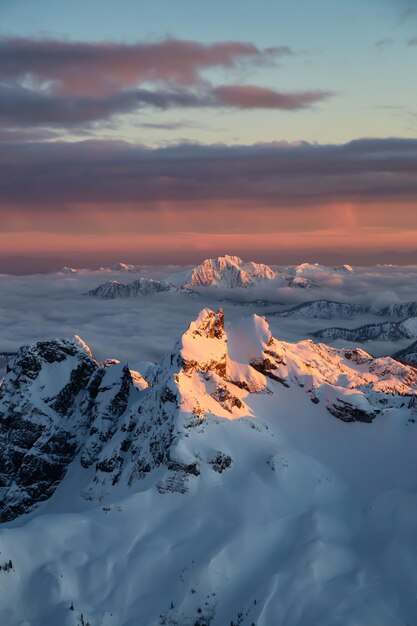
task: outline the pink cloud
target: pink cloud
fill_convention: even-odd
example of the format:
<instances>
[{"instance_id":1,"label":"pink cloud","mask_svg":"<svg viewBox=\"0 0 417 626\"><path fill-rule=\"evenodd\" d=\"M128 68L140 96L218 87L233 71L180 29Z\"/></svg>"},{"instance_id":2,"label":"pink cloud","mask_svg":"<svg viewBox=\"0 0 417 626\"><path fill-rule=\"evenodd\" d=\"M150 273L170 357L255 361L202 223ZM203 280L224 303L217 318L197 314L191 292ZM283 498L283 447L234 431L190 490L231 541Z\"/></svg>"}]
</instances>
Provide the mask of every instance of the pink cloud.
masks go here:
<instances>
[{"instance_id":1,"label":"pink cloud","mask_svg":"<svg viewBox=\"0 0 417 626\"><path fill-rule=\"evenodd\" d=\"M252 109L258 108L288 110L294 110L307 107L324 100L331 96L331 92L318 90L312 91L304 91L292 93L288 93L251 85L223 85L213 89L213 95L217 103L232 107Z\"/></svg>"},{"instance_id":2,"label":"pink cloud","mask_svg":"<svg viewBox=\"0 0 417 626\"><path fill-rule=\"evenodd\" d=\"M121 44L108 42L96 43L76 43L45 39L39 40L18 38L10 39L2 38L0 42L0 78L13 81L23 79L29 76L41 83L52 81L52 91L59 94L86 95L108 94L126 88L130 88L144 82L173 82L187 87L200 81L202 71L212 68L233 68L244 62L259 63L275 62L277 58L293 53L289 47L284 46L263 50L252 44L231 41L222 43L204 44L192 41L170 39L154 43Z\"/></svg>"}]
</instances>

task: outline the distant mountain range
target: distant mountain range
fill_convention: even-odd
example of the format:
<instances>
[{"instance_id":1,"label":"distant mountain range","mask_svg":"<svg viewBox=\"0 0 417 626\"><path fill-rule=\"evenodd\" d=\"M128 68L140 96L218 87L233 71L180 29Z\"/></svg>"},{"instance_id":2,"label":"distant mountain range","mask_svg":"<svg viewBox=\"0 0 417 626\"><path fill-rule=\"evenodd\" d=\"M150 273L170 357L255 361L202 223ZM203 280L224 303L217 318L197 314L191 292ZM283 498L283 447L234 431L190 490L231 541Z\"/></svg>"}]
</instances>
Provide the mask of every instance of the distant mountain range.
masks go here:
<instances>
[{"instance_id":1,"label":"distant mountain range","mask_svg":"<svg viewBox=\"0 0 417 626\"><path fill-rule=\"evenodd\" d=\"M306 318L309 319L348 319L353 318L359 315L369 314L372 310L370 306L358 304L339 302L324 300L312 300L314 301L305 302L285 310L273 313L273 315L280 317Z\"/></svg>"},{"instance_id":2,"label":"distant mountain range","mask_svg":"<svg viewBox=\"0 0 417 626\"><path fill-rule=\"evenodd\" d=\"M257 286L268 285L277 287L304 288L314 287L312 282L304 278L285 274L274 270L268 266L251 262L244 262L237 256L227 256L214 259L207 259L200 265L194 268L173 274L165 280L155 280L148 278L141 278L129 284L124 284L117 281L109 281L88 292L88 296L95 296L105 298L129 298L163 292L190 294L196 289L212 288L227 289L249 288ZM134 271L128 269L120 271Z\"/></svg>"},{"instance_id":3,"label":"distant mountain range","mask_svg":"<svg viewBox=\"0 0 417 626\"><path fill-rule=\"evenodd\" d=\"M329 320L332 319L351 319L361 315L370 315L382 317L400 321L412 317L417 317L417 302L400 303L381 307L344 302L337 302L326 300L315 300L304 302L291 308L273 313L273 315L281 317L286 317Z\"/></svg>"},{"instance_id":4,"label":"distant mountain range","mask_svg":"<svg viewBox=\"0 0 417 626\"><path fill-rule=\"evenodd\" d=\"M116 281L109 281L92 290L88 291L86 295L108 299L123 298L134 298L140 296L147 296L162 293L173 293L186 295L190 295L194 292L189 289L185 289L177 287L167 282L155 280L147 278L140 278L130 283L126 284Z\"/></svg>"},{"instance_id":5,"label":"distant mountain range","mask_svg":"<svg viewBox=\"0 0 417 626\"><path fill-rule=\"evenodd\" d=\"M356 342L360 343L372 340L387 341L395 341L417 337L417 318L413 317L400 322L389 322L373 324L367 324L354 329L349 329L337 327L324 329L313 333L314 337L333 340L338 339L343 339L352 342Z\"/></svg>"}]
</instances>

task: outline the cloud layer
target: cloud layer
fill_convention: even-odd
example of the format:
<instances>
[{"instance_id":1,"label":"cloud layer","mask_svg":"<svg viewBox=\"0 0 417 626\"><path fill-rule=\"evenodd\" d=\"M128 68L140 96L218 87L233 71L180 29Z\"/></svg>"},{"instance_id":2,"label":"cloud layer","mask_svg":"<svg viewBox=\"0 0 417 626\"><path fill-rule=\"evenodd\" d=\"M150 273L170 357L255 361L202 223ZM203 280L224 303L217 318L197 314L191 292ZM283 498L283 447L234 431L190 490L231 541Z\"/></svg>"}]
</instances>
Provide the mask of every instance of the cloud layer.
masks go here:
<instances>
[{"instance_id":1,"label":"cloud layer","mask_svg":"<svg viewBox=\"0 0 417 626\"><path fill-rule=\"evenodd\" d=\"M325 100L332 95L328 90L302 90L290 92L244 84L212 84L205 74L208 70L230 70L276 64L280 58L295 54L288 46L262 49L252 44L233 41L209 44L170 39L154 43L119 44L106 42L98 43L78 43L65 41L3 38L0 43L0 126L53 126L68 128L109 119L116 115L131 113L144 106L165 109L172 107L298 110L308 107Z\"/></svg>"},{"instance_id":2,"label":"cloud layer","mask_svg":"<svg viewBox=\"0 0 417 626\"><path fill-rule=\"evenodd\" d=\"M340 145L322 145L274 143L248 146L202 145L185 144L166 148L151 149L122 142L97 141L12 144L0 152L1 177L0 181L1 211L12 206L29 213L42 207L65 213L67 207L74 204L100 203L103 209L133 203L135 212L145 211L162 203L181 203L185 211L188 206L196 209L198 202L220 201L275 208L303 206L340 201L353 201L365 204L393 199L398 203L415 199L417 192L417 139L363 139Z\"/></svg>"}]
</instances>

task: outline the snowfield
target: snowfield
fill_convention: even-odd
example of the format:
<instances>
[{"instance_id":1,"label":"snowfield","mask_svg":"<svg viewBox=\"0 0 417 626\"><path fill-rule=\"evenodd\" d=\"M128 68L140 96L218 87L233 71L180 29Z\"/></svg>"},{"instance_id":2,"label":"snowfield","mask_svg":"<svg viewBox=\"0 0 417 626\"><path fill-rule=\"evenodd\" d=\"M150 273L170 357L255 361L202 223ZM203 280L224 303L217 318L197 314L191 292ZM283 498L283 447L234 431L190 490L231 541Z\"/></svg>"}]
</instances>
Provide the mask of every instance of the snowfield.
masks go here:
<instances>
[{"instance_id":1,"label":"snowfield","mask_svg":"<svg viewBox=\"0 0 417 626\"><path fill-rule=\"evenodd\" d=\"M417 413L417 370L388 358L374 358L361 349L337 349L307 340L291 343L274 338L264 317L255 315L224 321L223 313L204 308L159 364L140 363L140 349L134 371L118 361L98 362L81 340L58 340L28 345L10 363L0 393L0 434L3 453L0 467L1 509L6 520L0 527L0 566L12 561L12 568L0 569L0 623L9 626L204 626L317 626L402 626L415 623L417 572L417 477L416 473ZM38 424L34 441L27 439L26 419Z\"/></svg>"}]
</instances>

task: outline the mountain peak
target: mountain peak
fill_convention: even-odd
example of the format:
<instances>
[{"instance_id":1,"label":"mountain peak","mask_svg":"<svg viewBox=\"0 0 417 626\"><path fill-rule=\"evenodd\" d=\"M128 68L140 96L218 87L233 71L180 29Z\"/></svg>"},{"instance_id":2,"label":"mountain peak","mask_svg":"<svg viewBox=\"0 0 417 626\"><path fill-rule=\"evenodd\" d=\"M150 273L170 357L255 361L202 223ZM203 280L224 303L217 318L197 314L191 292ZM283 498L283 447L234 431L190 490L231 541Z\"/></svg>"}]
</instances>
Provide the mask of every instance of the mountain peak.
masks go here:
<instances>
[{"instance_id":1,"label":"mountain peak","mask_svg":"<svg viewBox=\"0 0 417 626\"><path fill-rule=\"evenodd\" d=\"M221 287L225 288L246 287L251 287L264 281L275 279L276 274L271 268L266 265L249 262L245 262L238 256L227 255L219 257L204 260L201 264L192 269L177 273L168 278L169 282L181 287Z\"/></svg>"},{"instance_id":2,"label":"mountain peak","mask_svg":"<svg viewBox=\"0 0 417 626\"><path fill-rule=\"evenodd\" d=\"M224 334L224 314L221 308L216 312L208 308L204 308L199 314L196 320L192 322L189 327L189 330L194 336L203 334L208 338L222 338Z\"/></svg>"},{"instance_id":3,"label":"mountain peak","mask_svg":"<svg viewBox=\"0 0 417 626\"><path fill-rule=\"evenodd\" d=\"M110 269L113 271L126 272L133 272L131 273L139 272L142 270L141 266L120 262L116 262L116 263L112 265Z\"/></svg>"}]
</instances>

